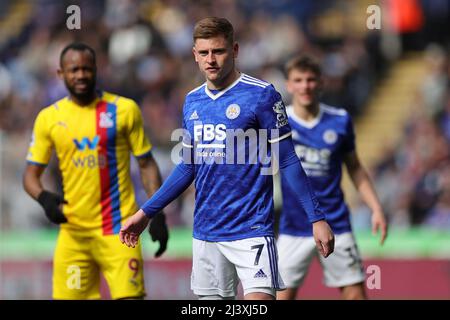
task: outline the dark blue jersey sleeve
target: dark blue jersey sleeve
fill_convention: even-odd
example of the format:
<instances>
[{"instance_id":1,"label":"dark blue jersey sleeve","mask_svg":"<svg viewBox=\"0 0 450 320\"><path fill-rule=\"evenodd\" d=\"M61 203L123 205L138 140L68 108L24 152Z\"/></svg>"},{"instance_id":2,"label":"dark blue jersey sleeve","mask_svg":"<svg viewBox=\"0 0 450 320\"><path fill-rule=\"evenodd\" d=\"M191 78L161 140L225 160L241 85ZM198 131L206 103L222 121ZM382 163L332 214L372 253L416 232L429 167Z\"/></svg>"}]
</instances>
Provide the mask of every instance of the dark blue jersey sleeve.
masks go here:
<instances>
[{"instance_id":1,"label":"dark blue jersey sleeve","mask_svg":"<svg viewBox=\"0 0 450 320\"><path fill-rule=\"evenodd\" d=\"M316 196L313 191L309 180L305 173L295 152L293 143L291 138L280 140L279 145L279 162L281 175L283 175L287 182L289 187L300 201L311 223L325 219L325 216L321 209Z\"/></svg>"},{"instance_id":2,"label":"dark blue jersey sleeve","mask_svg":"<svg viewBox=\"0 0 450 320\"><path fill-rule=\"evenodd\" d=\"M144 203L141 209L143 210L147 217L151 218L159 212L171 202L179 196L187 189L194 179L195 175L194 164L186 164L182 162L176 166L172 172L155 194L148 200Z\"/></svg>"},{"instance_id":3,"label":"dark blue jersey sleeve","mask_svg":"<svg viewBox=\"0 0 450 320\"><path fill-rule=\"evenodd\" d=\"M285 107L280 94L275 89L271 84L265 88L262 92L255 109L257 120L261 129L267 130L267 135L269 143L275 143L291 135L291 129L289 125Z\"/></svg>"},{"instance_id":4,"label":"dark blue jersey sleeve","mask_svg":"<svg viewBox=\"0 0 450 320\"><path fill-rule=\"evenodd\" d=\"M355 136L353 124L353 123L351 118L349 114L346 119L345 128L345 138L344 142L342 146L342 149L344 153L349 153L355 151Z\"/></svg>"}]
</instances>

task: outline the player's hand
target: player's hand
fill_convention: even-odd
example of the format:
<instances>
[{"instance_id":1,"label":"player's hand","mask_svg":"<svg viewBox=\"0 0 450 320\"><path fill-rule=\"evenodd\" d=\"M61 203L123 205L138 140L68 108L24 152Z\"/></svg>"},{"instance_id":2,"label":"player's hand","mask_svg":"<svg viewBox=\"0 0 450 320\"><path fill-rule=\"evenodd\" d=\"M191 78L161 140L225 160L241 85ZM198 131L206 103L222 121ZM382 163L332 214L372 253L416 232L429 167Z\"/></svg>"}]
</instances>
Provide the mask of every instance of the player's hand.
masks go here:
<instances>
[{"instance_id":1,"label":"player's hand","mask_svg":"<svg viewBox=\"0 0 450 320\"><path fill-rule=\"evenodd\" d=\"M135 247L138 241L140 234L144 231L148 224L150 219L147 217L142 209L141 209L134 214L134 215L129 218L121 228L119 234L119 238L121 242L129 247Z\"/></svg>"},{"instance_id":2,"label":"player's hand","mask_svg":"<svg viewBox=\"0 0 450 320\"><path fill-rule=\"evenodd\" d=\"M380 211L373 211L372 218L372 235L376 235L380 229L381 232L380 245L383 245L384 242L387 237L388 232L388 228L386 220L383 211L379 210Z\"/></svg>"},{"instance_id":3,"label":"player's hand","mask_svg":"<svg viewBox=\"0 0 450 320\"><path fill-rule=\"evenodd\" d=\"M37 200L41 205L44 209L45 213L47 217L52 223L59 224L67 222L67 218L64 215L62 211L62 204L67 204L67 203L62 196L44 190L38 196Z\"/></svg>"},{"instance_id":4,"label":"player's hand","mask_svg":"<svg viewBox=\"0 0 450 320\"><path fill-rule=\"evenodd\" d=\"M166 222L166 218L163 212L160 212L152 218L150 222L149 231L152 241L159 241L159 248L155 254L156 258L162 255L165 251L167 247L167 243L169 238L169 234Z\"/></svg>"},{"instance_id":5,"label":"player's hand","mask_svg":"<svg viewBox=\"0 0 450 320\"><path fill-rule=\"evenodd\" d=\"M313 223L313 233L317 248L323 257L328 257L334 250L334 235L328 223L324 220L320 220Z\"/></svg>"}]
</instances>

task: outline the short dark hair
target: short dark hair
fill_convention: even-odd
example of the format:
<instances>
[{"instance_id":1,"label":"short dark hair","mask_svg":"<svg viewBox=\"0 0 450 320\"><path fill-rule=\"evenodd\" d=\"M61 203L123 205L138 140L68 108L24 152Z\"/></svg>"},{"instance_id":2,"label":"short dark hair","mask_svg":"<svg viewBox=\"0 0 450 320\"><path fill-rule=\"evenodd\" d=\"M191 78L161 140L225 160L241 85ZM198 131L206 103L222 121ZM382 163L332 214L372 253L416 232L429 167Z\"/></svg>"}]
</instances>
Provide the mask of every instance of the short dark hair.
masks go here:
<instances>
[{"instance_id":1,"label":"short dark hair","mask_svg":"<svg viewBox=\"0 0 450 320\"><path fill-rule=\"evenodd\" d=\"M193 37L194 43L198 39L206 39L218 36L223 36L231 45L234 41L234 30L232 24L228 20L224 18L214 17L207 17L197 22L194 27Z\"/></svg>"},{"instance_id":2,"label":"short dark hair","mask_svg":"<svg viewBox=\"0 0 450 320\"><path fill-rule=\"evenodd\" d=\"M63 61L63 59L66 53L70 50L81 51L85 51L87 50L92 56L94 64L96 63L96 56L95 52L91 47L84 43L78 42L72 42L63 49L60 55L60 67L62 67Z\"/></svg>"},{"instance_id":3,"label":"short dark hair","mask_svg":"<svg viewBox=\"0 0 450 320\"><path fill-rule=\"evenodd\" d=\"M313 72L316 76L320 77L322 72L321 71L321 67L318 61L311 57L306 55L302 55L293 58L286 63L284 69L286 78L288 78L290 72L295 69L298 70L305 71L309 71Z\"/></svg>"}]
</instances>

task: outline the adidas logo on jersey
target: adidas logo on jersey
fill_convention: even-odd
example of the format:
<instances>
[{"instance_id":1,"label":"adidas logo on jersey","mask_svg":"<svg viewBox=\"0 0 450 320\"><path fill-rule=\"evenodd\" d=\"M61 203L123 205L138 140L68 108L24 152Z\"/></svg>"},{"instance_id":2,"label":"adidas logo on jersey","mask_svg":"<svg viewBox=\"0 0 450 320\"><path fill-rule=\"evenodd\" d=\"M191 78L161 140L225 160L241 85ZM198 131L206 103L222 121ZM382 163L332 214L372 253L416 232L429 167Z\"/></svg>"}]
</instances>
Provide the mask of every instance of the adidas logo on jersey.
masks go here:
<instances>
[{"instance_id":1,"label":"adidas logo on jersey","mask_svg":"<svg viewBox=\"0 0 450 320\"><path fill-rule=\"evenodd\" d=\"M198 115L196 111L196 109L191 115L189 119L190 120L194 120L199 119Z\"/></svg>"},{"instance_id":2,"label":"adidas logo on jersey","mask_svg":"<svg viewBox=\"0 0 450 320\"><path fill-rule=\"evenodd\" d=\"M267 278L267 276L261 268L254 276L254 278Z\"/></svg>"}]
</instances>

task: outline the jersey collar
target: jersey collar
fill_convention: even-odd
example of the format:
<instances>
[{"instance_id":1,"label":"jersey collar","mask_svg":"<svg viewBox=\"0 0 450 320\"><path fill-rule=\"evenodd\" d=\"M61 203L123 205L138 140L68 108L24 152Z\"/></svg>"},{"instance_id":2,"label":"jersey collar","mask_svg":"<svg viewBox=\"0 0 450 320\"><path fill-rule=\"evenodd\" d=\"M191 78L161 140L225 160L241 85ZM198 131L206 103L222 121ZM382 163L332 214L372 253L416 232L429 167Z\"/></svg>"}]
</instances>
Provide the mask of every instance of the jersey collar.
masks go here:
<instances>
[{"instance_id":1,"label":"jersey collar","mask_svg":"<svg viewBox=\"0 0 450 320\"><path fill-rule=\"evenodd\" d=\"M243 73L241 73L239 77L232 83L227 87L216 94L213 94L208 88L206 84L205 86L205 92L212 100L216 100L239 83L239 82L243 76Z\"/></svg>"},{"instance_id":2,"label":"jersey collar","mask_svg":"<svg viewBox=\"0 0 450 320\"><path fill-rule=\"evenodd\" d=\"M319 112L316 118L313 119L309 121L304 120L295 114L293 105L289 105L287 108L287 112L290 118L291 118L300 125L308 129L311 129L315 127L321 120L323 113L323 111L322 104L319 104Z\"/></svg>"}]
</instances>

